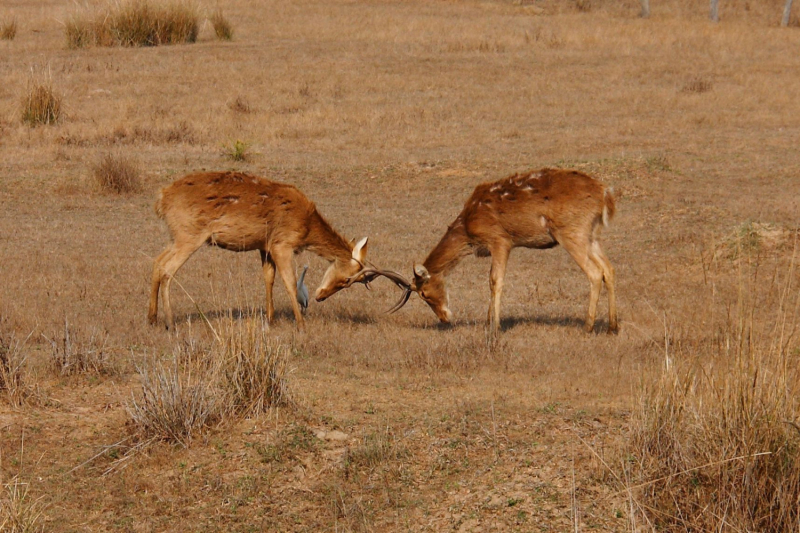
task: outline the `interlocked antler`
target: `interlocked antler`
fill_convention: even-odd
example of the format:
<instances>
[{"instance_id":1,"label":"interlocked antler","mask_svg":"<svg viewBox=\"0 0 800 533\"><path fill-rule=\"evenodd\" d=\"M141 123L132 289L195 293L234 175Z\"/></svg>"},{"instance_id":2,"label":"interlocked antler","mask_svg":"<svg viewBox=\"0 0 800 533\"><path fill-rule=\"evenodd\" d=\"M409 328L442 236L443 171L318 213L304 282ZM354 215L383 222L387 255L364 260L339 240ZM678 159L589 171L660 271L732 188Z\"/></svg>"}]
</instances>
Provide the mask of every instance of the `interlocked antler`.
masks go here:
<instances>
[{"instance_id":1,"label":"interlocked antler","mask_svg":"<svg viewBox=\"0 0 800 533\"><path fill-rule=\"evenodd\" d=\"M369 289L369 283L380 276L386 277L395 283L399 288L403 289L403 293L397 303L386 312L393 313L402 308L409 299L413 290L410 283L400 274L394 271L388 270L382 270L375 268L363 268L362 270L347 280L347 288L355 283L364 283L365 287Z\"/></svg>"}]
</instances>

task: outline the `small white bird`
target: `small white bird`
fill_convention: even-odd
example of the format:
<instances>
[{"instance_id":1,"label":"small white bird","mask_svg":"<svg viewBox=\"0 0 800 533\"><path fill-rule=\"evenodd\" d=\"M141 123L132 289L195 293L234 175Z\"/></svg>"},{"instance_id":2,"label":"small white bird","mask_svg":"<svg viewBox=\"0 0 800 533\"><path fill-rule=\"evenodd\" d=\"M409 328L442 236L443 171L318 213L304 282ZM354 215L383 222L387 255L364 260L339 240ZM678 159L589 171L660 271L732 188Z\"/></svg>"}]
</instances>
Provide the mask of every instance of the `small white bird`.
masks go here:
<instances>
[{"instance_id":1,"label":"small white bird","mask_svg":"<svg viewBox=\"0 0 800 533\"><path fill-rule=\"evenodd\" d=\"M308 265L305 265L302 272L299 277L297 281L297 286L296 297L298 302L301 307L301 311L305 313L308 307L309 303L309 292L304 280L307 271L309 267Z\"/></svg>"}]
</instances>

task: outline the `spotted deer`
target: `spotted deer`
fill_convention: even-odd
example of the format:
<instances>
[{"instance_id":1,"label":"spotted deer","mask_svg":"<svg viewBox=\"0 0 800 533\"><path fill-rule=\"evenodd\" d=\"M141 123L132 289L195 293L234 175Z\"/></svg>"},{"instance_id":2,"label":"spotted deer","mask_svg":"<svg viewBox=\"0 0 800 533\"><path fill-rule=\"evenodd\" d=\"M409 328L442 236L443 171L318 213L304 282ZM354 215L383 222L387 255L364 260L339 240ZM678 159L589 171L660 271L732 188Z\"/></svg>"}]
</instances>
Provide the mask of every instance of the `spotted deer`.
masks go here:
<instances>
[{"instance_id":1,"label":"spotted deer","mask_svg":"<svg viewBox=\"0 0 800 533\"><path fill-rule=\"evenodd\" d=\"M577 171L554 169L543 170L513 175L499 181L478 185L455 220L421 265L414 265L412 283L395 274L392 279L405 289L404 295L392 311L402 308L412 292L416 293L429 305L441 322L449 323L452 319L445 282L445 278L464 257L471 254L493 257L490 275L491 301L487 321L491 336L497 337L500 319L500 301L509 254L516 247L547 249L561 244L587 275L592 284L585 326L586 331L593 331L599 295L604 282L607 289L609 305L609 332L616 332L618 328L615 299L614 270L598 241L601 228L608 225L615 212L615 201L612 189L587 175Z\"/></svg>"},{"instance_id":2,"label":"spotted deer","mask_svg":"<svg viewBox=\"0 0 800 533\"><path fill-rule=\"evenodd\" d=\"M170 302L170 283L181 266L202 246L211 245L237 252L256 250L260 252L266 291L266 309L268 322L273 321L274 311L272 293L276 270L280 275L289 294L298 330L304 328L304 319L297 299L295 274L292 264L293 254L308 250L331 262L315 295L317 301L322 301L354 282L351 278L364 269L367 244L366 237L354 244L337 233L318 211L313 203L294 186L238 172L202 172L185 176L163 189L155 206L156 214L167 223L173 242L156 258L153 269L148 319L151 324L157 323L158 298L161 291L168 330L175 324Z\"/></svg>"}]
</instances>

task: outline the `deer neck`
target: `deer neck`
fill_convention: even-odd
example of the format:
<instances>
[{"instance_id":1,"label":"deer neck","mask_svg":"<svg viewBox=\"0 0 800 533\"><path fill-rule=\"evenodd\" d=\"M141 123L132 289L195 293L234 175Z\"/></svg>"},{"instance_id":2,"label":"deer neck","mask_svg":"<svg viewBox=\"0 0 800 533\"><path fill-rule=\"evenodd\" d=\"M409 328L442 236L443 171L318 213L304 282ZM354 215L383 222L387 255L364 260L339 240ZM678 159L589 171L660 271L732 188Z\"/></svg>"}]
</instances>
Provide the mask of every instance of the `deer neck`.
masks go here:
<instances>
[{"instance_id":1,"label":"deer neck","mask_svg":"<svg viewBox=\"0 0 800 533\"><path fill-rule=\"evenodd\" d=\"M313 213L310 217L308 231L305 241L305 247L310 251L329 261L349 261L352 256L352 246L348 241L332 228L330 224L314 209Z\"/></svg>"},{"instance_id":2,"label":"deer neck","mask_svg":"<svg viewBox=\"0 0 800 533\"><path fill-rule=\"evenodd\" d=\"M439 242L429 254L423 264L431 275L440 274L446 275L466 256L471 253L470 243L466 233L463 220L460 216L454 223L449 226L447 231Z\"/></svg>"}]
</instances>

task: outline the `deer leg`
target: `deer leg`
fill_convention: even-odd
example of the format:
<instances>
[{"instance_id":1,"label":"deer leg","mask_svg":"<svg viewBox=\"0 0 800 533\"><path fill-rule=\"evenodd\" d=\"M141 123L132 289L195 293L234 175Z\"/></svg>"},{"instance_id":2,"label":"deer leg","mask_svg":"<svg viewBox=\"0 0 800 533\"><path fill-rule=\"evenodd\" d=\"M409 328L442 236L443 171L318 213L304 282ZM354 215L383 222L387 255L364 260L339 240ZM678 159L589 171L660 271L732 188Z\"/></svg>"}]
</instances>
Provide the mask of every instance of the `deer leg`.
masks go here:
<instances>
[{"instance_id":1,"label":"deer leg","mask_svg":"<svg viewBox=\"0 0 800 533\"><path fill-rule=\"evenodd\" d=\"M298 330L304 330L304 321L297 298L296 278L292 263L293 249L283 247L274 249L269 252L282 279L289 295Z\"/></svg>"},{"instance_id":2,"label":"deer leg","mask_svg":"<svg viewBox=\"0 0 800 533\"><path fill-rule=\"evenodd\" d=\"M562 240L560 242L588 277L591 284L591 291L588 311L585 323L585 331L592 332L594 328L598 300L604 276L603 271L590 256L590 242L577 242L570 240Z\"/></svg>"},{"instance_id":3,"label":"deer leg","mask_svg":"<svg viewBox=\"0 0 800 533\"><path fill-rule=\"evenodd\" d=\"M166 249L155 259L154 263L151 286L151 290L148 314L148 320L151 325L155 325L157 321L157 314L159 293L160 287L164 274L164 270L163 266L166 261L174 252L173 245Z\"/></svg>"},{"instance_id":4,"label":"deer leg","mask_svg":"<svg viewBox=\"0 0 800 533\"><path fill-rule=\"evenodd\" d=\"M193 243L174 247L171 255L165 260L163 268L163 301L166 318L166 323L167 329L174 329L175 325L171 307L170 296L170 288L171 282L175 274L189 258L200 246Z\"/></svg>"},{"instance_id":5,"label":"deer leg","mask_svg":"<svg viewBox=\"0 0 800 533\"><path fill-rule=\"evenodd\" d=\"M491 302L489 309L487 323L490 335L493 339L497 337L499 331L500 319L500 302L503 286L504 277L510 251L508 247L503 246L491 249L492 261L490 276Z\"/></svg>"},{"instance_id":6,"label":"deer leg","mask_svg":"<svg viewBox=\"0 0 800 533\"><path fill-rule=\"evenodd\" d=\"M272 323L274 315L273 292L273 288L275 276L275 271L276 267L271 256L266 251L260 250L261 254L262 268L265 282L266 292L266 304L267 322Z\"/></svg>"},{"instance_id":7,"label":"deer leg","mask_svg":"<svg viewBox=\"0 0 800 533\"><path fill-rule=\"evenodd\" d=\"M608 294L609 316L609 322L608 333L614 333L618 331L618 326L615 297L615 273L612 265L600 247L599 242L593 241L590 249L591 257L603 273L603 278Z\"/></svg>"}]
</instances>

